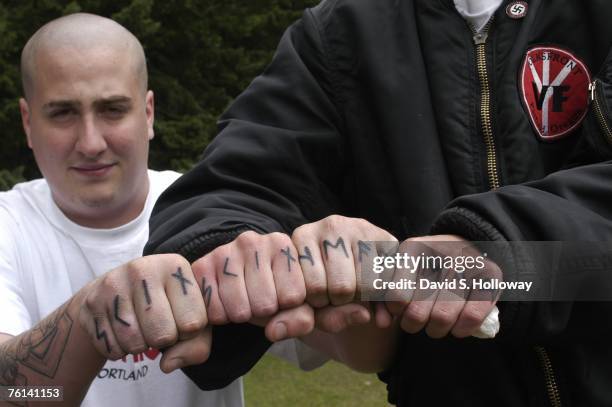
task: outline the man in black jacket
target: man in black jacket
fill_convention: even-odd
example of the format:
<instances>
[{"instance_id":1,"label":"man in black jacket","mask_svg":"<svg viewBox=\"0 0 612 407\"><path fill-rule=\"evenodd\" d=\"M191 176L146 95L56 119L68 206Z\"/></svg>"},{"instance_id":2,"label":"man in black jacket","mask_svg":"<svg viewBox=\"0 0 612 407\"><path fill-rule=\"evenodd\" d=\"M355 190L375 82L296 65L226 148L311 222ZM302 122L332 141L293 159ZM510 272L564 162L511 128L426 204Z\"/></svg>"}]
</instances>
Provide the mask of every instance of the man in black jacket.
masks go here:
<instances>
[{"instance_id":1,"label":"man in black jacket","mask_svg":"<svg viewBox=\"0 0 612 407\"><path fill-rule=\"evenodd\" d=\"M609 241L612 234L611 184L612 124L608 107L612 102L611 3L605 0L582 2L576 0L504 2L481 31L467 25L451 0L355 1L329 0L310 10L284 34L272 64L240 95L220 120L220 132L198 165L161 198L152 221L148 252L177 251L193 261L246 231L291 233L298 227L337 214L352 218L363 218L400 239L431 234L450 234L474 241ZM388 383L390 401L402 405L548 405L612 405L610 327L604 318L612 308L609 302L501 302L500 307L501 330L497 338L487 341L451 338L434 340L423 334L402 333L392 365L380 376ZM203 387L220 386L247 370L267 345L262 332L245 324L214 329L212 363L188 371ZM246 356L231 358L239 342ZM213 368L217 360L225 360L223 371Z\"/></svg>"}]
</instances>

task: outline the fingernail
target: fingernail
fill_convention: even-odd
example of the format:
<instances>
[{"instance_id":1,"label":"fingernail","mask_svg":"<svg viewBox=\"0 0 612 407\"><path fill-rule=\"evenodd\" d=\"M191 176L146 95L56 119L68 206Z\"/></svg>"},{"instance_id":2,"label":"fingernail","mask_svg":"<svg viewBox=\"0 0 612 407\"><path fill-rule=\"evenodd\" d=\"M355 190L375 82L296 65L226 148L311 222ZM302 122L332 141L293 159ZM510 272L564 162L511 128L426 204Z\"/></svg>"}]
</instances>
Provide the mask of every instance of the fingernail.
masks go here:
<instances>
[{"instance_id":1,"label":"fingernail","mask_svg":"<svg viewBox=\"0 0 612 407\"><path fill-rule=\"evenodd\" d=\"M284 339L287 335L287 327L285 323L281 322L280 322L275 325L274 334L276 341Z\"/></svg>"}]
</instances>

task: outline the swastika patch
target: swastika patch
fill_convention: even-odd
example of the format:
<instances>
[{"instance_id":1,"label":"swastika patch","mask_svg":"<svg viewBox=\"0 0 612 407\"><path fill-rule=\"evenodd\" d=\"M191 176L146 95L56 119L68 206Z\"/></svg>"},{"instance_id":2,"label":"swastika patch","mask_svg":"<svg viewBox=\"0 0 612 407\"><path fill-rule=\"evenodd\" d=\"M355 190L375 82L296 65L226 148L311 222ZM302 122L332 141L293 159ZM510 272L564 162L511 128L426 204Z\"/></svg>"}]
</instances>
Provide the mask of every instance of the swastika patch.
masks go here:
<instances>
[{"instance_id":1,"label":"swastika patch","mask_svg":"<svg viewBox=\"0 0 612 407\"><path fill-rule=\"evenodd\" d=\"M538 135L544 140L551 141L570 134L581 122L586 114L588 106L588 87L591 81L589 71L583 62L570 52L556 47L543 47L539 46L528 50L524 59L519 80L519 86L523 100L530 117L531 122Z\"/></svg>"}]
</instances>

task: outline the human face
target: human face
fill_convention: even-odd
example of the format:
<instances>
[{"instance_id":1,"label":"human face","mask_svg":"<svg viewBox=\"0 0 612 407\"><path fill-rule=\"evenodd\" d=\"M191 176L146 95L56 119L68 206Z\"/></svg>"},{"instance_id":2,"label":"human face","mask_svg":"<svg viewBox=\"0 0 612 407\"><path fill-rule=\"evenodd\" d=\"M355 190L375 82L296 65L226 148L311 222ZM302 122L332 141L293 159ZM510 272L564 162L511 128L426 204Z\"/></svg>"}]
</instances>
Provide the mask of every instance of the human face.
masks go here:
<instances>
[{"instance_id":1,"label":"human face","mask_svg":"<svg viewBox=\"0 0 612 407\"><path fill-rule=\"evenodd\" d=\"M110 228L124 224L138 216L144 205L148 191L147 161L149 140L153 138L154 104L153 93L143 89L133 62L125 50L93 46L85 51L68 48L55 49L51 52L40 51L36 58L34 77L28 100L20 99L20 109L29 147L33 150L37 164L49 184L56 204L72 220L84 226L100 228Z\"/></svg>"}]
</instances>

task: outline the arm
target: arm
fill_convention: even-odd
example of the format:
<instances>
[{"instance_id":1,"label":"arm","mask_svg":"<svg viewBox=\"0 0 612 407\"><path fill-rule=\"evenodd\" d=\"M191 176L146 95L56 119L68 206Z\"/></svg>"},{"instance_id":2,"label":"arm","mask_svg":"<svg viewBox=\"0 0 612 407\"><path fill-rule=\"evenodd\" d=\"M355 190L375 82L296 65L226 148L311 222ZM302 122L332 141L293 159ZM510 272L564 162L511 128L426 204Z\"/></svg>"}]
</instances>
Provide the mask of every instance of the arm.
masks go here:
<instances>
[{"instance_id":1,"label":"arm","mask_svg":"<svg viewBox=\"0 0 612 407\"><path fill-rule=\"evenodd\" d=\"M319 351L357 371L368 373L375 373L383 371L391 365L396 350L399 333L399 325L395 320L388 326L383 328L371 317L367 309L357 304L348 304L353 309L348 309L340 315L332 309L325 309L317 312L317 325L326 329L316 329L310 334L299 339L309 346ZM346 315L346 321L340 320ZM363 323L363 319L368 321Z\"/></svg>"},{"instance_id":2,"label":"arm","mask_svg":"<svg viewBox=\"0 0 612 407\"><path fill-rule=\"evenodd\" d=\"M533 182L505 187L485 193L461 197L451 203L432 226L435 233L456 233L475 241L519 242L524 241L563 241L569 247L586 249L591 257L587 260L598 262L609 254L608 243L612 237L612 216L610 180L612 176L612 113L612 51L597 78L598 85L593 94L595 98L583 126L583 132L570 167ZM547 270L557 274L560 269L552 269L555 260L567 264L569 295L554 302L505 302L501 304L502 324L498 340L516 343L559 343L608 337L612 332L612 325L597 316L609 314L612 309L608 297L605 302L589 302L589 293L580 293L576 288L582 285L596 287L602 291L612 292L609 270L589 270L581 266L574 254L564 249L556 260L534 252L522 262L514 262L510 268L506 267L504 273L512 271L518 278ZM528 267L529 264L540 264L538 271Z\"/></svg>"},{"instance_id":3,"label":"arm","mask_svg":"<svg viewBox=\"0 0 612 407\"><path fill-rule=\"evenodd\" d=\"M107 273L85 286L67 302L32 328L15 337L4 334L0 342L0 385L55 385L64 387L64 402L68 405L77 405L81 402L94 378L107 359L116 360L130 353L142 352L151 347L165 350L160 364L161 369L167 373L186 365L202 363L206 360L210 347L210 330L204 328L206 324L206 313L201 295L188 263L178 255L159 255L134 260Z\"/></svg>"},{"instance_id":4,"label":"arm","mask_svg":"<svg viewBox=\"0 0 612 407\"><path fill-rule=\"evenodd\" d=\"M176 252L181 254L192 262L219 246L232 241L241 233L248 230L264 233L278 232L289 233L298 226L331 214L338 205L333 190L337 188L343 156L342 121L331 96L332 81L328 76L330 70L317 24L309 11L302 20L287 30L280 43L273 61L264 74L255 79L246 91L238 97L220 120L220 132L206 150L201 162L163 194L157 204L151 221L150 238L144 253ZM261 328L246 324L232 324L213 328L214 349L207 364L185 371L203 389L220 388L246 373L270 346ZM238 347L244 351L240 354L234 350Z\"/></svg>"},{"instance_id":5,"label":"arm","mask_svg":"<svg viewBox=\"0 0 612 407\"><path fill-rule=\"evenodd\" d=\"M64 386L64 405L76 405L81 402L96 374L107 359L100 355L92 344L87 333L82 329L78 321L83 299L82 290L70 300L30 329L15 337L1 333L0 340L0 384L8 386L43 385Z\"/></svg>"}]
</instances>

